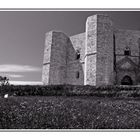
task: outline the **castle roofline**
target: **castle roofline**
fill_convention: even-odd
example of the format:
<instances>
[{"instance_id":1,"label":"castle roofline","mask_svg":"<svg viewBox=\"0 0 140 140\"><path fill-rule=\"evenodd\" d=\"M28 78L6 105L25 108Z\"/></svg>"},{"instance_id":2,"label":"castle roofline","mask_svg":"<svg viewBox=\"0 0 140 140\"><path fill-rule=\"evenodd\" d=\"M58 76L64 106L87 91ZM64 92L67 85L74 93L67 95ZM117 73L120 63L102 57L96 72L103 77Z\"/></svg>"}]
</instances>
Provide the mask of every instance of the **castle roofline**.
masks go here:
<instances>
[{"instance_id":1,"label":"castle roofline","mask_svg":"<svg viewBox=\"0 0 140 140\"><path fill-rule=\"evenodd\" d=\"M65 33L63 31L59 30L51 30L47 32L44 34L56 32L61 33Z\"/></svg>"},{"instance_id":2,"label":"castle roofline","mask_svg":"<svg viewBox=\"0 0 140 140\"><path fill-rule=\"evenodd\" d=\"M75 34L71 36L70 37L70 38L73 37L80 35L82 35L86 33L84 32L76 34Z\"/></svg>"},{"instance_id":3,"label":"castle roofline","mask_svg":"<svg viewBox=\"0 0 140 140\"><path fill-rule=\"evenodd\" d=\"M60 30L52 30L50 31L45 33L46 36L48 33L54 34L52 33L59 33L63 34L68 37L69 37L66 33Z\"/></svg>"},{"instance_id":4,"label":"castle roofline","mask_svg":"<svg viewBox=\"0 0 140 140\"><path fill-rule=\"evenodd\" d=\"M114 28L114 30L115 32L120 31L124 31L127 32L125 31L132 32L136 32L140 33L140 30L137 30L125 29Z\"/></svg>"},{"instance_id":5,"label":"castle roofline","mask_svg":"<svg viewBox=\"0 0 140 140\"><path fill-rule=\"evenodd\" d=\"M87 16L87 21L90 20L94 19L92 18L96 18L100 16L104 17L102 16L107 17L111 18L106 14L95 14L93 15L92 15L88 17Z\"/></svg>"},{"instance_id":6,"label":"castle roofline","mask_svg":"<svg viewBox=\"0 0 140 140\"><path fill-rule=\"evenodd\" d=\"M96 14L92 15L86 18L89 18L95 16L102 16L109 17L108 14Z\"/></svg>"}]
</instances>

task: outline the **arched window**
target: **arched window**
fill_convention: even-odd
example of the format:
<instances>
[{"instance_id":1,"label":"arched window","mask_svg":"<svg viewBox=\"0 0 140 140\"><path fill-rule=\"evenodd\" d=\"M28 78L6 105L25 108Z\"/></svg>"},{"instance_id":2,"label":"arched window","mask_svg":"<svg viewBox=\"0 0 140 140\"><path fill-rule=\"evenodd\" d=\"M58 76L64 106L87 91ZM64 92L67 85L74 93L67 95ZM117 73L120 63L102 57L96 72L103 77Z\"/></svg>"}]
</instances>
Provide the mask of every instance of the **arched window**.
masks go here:
<instances>
[{"instance_id":1,"label":"arched window","mask_svg":"<svg viewBox=\"0 0 140 140\"><path fill-rule=\"evenodd\" d=\"M80 58L80 51L78 49L76 52L76 60L79 60Z\"/></svg>"},{"instance_id":2,"label":"arched window","mask_svg":"<svg viewBox=\"0 0 140 140\"><path fill-rule=\"evenodd\" d=\"M124 51L124 55L128 56L132 54L131 53L130 48L126 47Z\"/></svg>"},{"instance_id":3,"label":"arched window","mask_svg":"<svg viewBox=\"0 0 140 140\"><path fill-rule=\"evenodd\" d=\"M80 74L78 70L76 73L76 78L78 79L80 76Z\"/></svg>"}]
</instances>

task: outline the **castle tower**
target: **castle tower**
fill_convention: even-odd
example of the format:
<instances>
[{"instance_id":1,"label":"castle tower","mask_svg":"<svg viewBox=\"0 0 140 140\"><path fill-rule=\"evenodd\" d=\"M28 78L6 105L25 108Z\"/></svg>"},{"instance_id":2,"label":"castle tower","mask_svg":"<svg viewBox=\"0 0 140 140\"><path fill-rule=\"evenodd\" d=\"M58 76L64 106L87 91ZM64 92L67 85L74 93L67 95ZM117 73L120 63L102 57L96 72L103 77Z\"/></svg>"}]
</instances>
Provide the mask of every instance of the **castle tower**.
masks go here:
<instances>
[{"instance_id":1,"label":"castle tower","mask_svg":"<svg viewBox=\"0 0 140 140\"><path fill-rule=\"evenodd\" d=\"M107 15L94 15L90 17L88 17L86 24L86 39L85 58L85 73L84 84L87 85L92 85L96 86L105 85L112 85L113 83L113 70L114 64L113 41L113 33L112 22Z\"/></svg>"},{"instance_id":2,"label":"castle tower","mask_svg":"<svg viewBox=\"0 0 140 140\"><path fill-rule=\"evenodd\" d=\"M67 61L66 57L67 57L66 51L66 47L68 39L68 38L65 34L61 32L52 31L48 33L46 33L45 45L44 54L43 66L42 77L43 84L48 85L53 85L66 84L66 65Z\"/></svg>"}]
</instances>

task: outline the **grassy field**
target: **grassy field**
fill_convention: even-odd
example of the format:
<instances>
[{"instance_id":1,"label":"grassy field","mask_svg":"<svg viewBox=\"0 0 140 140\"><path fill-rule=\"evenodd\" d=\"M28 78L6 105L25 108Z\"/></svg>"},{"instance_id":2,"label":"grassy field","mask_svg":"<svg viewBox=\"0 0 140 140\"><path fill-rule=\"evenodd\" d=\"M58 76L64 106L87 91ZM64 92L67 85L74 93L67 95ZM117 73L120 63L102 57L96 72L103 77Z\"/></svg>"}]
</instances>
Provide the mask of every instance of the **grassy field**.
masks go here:
<instances>
[{"instance_id":1,"label":"grassy field","mask_svg":"<svg viewBox=\"0 0 140 140\"><path fill-rule=\"evenodd\" d=\"M16 96L14 97L10 97L6 99L4 98L0 98L0 129L133 129L137 128L140 129L140 97L134 98L113 98L105 97L83 96L69 96L71 97L63 96L30 96L26 97L26 96Z\"/></svg>"}]
</instances>

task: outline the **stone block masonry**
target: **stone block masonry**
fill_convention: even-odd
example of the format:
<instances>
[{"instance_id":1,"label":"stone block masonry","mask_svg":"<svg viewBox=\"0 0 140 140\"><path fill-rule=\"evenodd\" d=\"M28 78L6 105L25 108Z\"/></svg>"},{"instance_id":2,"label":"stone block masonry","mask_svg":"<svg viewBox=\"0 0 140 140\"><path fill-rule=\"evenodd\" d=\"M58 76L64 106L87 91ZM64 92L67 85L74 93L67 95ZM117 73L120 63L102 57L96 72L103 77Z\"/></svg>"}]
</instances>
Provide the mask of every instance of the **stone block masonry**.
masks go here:
<instances>
[{"instance_id":1,"label":"stone block masonry","mask_svg":"<svg viewBox=\"0 0 140 140\"><path fill-rule=\"evenodd\" d=\"M52 31L46 33L46 37L45 44L43 65L42 76L42 80L45 85L68 85L66 84L75 85L91 85L95 86L121 84L140 84L140 31L124 30L120 29L116 29L112 21L108 15L94 15L87 18L85 32L80 34L75 35L70 37L63 33L64 32Z\"/></svg>"}]
</instances>

